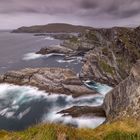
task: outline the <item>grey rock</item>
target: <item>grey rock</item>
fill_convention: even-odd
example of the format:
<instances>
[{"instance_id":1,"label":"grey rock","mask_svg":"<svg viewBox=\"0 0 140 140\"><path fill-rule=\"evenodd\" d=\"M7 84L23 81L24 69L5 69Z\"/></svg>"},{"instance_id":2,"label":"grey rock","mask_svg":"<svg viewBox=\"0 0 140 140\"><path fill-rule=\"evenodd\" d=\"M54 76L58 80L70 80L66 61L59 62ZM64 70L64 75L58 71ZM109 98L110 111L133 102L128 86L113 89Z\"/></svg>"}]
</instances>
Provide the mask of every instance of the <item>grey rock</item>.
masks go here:
<instances>
[{"instance_id":1,"label":"grey rock","mask_svg":"<svg viewBox=\"0 0 140 140\"><path fill-rule=\"evenodd\" d=\"M104 109L106 114L107 120L107 122L111 122L116 120L120 120L128 118L136 119L136 120L140 118L140 61L138 61L133 67L131 70L130 75L130 76L123 81L117 86L109 93L106 96L104 100Z\"/></svg>"},{"instance_id":2,"label":"grey rock","mask_svg":"<svg viewBox=\"0 0 140 140\"><path fill-rule=\"evenodd\" d=\"M37 87L42 90L44 90L50 93L54 93L61 94L71 95L74 97L76 97L86 95L99 94L94 91L89 89L82 84L84 83L82 83L74 72L68 69L56 68L38 68L34 69L28 68L18 71L12 71L8 72L5 74L0 76L0 82L3 83L10 83L20 85L29 85Z\"/></svg>"},{"instance_id":3,"label":"grey rock","mask_svg":"<svg viewBox=\"0 0 140 140\"><path fill-rule=\"evenodd\" d=\"M89 116L92 117L90 116L95 117L105 117L105 113L102 106L88 107L90 106L76 106L69 108L60 112L57 112L63 114L63 116L69 116L76 117L87 116L85 117Z\"/></svg>"}]
</instances>

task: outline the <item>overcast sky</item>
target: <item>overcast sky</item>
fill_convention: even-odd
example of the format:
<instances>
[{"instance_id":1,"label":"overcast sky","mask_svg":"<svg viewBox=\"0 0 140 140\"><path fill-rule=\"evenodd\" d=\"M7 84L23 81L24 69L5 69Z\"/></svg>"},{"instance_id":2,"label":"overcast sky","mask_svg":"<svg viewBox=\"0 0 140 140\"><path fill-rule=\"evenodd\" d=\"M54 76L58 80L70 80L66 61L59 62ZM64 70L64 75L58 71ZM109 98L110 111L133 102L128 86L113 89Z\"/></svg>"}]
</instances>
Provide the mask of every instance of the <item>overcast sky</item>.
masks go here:
<instances>
[{"instance_id":1,"label":"overcast sky","mask_svg":"<svg viewBox=\"0 0 140 140\"><path fill-rule=\"evenodd\" d=\"M3 29L16 28L22 26L27 26L39 24L56 23L69 23L83 25L87 25L97 27L123 26L127 26L140 25L140 0L0 0L0 28Z\"/></svg>"}]
</instances>

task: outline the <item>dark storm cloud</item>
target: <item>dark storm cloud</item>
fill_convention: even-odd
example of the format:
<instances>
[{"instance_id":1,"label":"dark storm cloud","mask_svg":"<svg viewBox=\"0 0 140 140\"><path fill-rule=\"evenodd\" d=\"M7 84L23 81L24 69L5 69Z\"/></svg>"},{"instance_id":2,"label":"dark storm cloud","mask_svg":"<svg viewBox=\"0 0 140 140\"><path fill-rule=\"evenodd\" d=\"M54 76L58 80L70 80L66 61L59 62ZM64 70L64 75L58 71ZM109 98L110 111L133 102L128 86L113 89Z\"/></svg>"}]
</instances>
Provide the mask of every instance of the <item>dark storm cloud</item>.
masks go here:
<instances>
[{"instance_id":1,"label":"dark storm cloud","mask_svg":"<svg viewBox=\"0 0 140 140\"><path fill-rule=\"evenodd\" d=\"M80 4L81 8L89 9L93 9L97 7L98 5L96 1L90 0L82 0Z\"/></svg>"},{"instance_id":2,"label":"dark storm cloud","mask_svg":"<svg viewBox=\"0 0 140 140\"><path fill-rule=\"evenodd\" d=\"M47 22L67 22L79 24L93 25L94 26L99 25L104 26L109 25L111 26L115 24L117 25L130 24L133 19L135 21L132 23L140 22L140 0L0 0L0 20L3 20L8 21L7 24L9 23L14 24L14 21L16 18L17 22L22 19L25 23L25 18L26 20L26 24L43 24ZM9 19L5 18L9 17ZM32 17L32 19L29 18Z\"/></svg>"},{"instance_id":3,"label":"dark storm cloud","mask_svg":"<svg viewBox=\"0 0 140 140\"><path fill-rule=\"evenodd\" d=\"M98 15L107 14L113 16L117 18L121 18L130 17L136 14L139 14L140 12L140 1L138 0L99 0L101 1L93 0L52 0L23 0L25 1L19 0L1 0L0 5L0 13L39 13L46 14L64 14L73 13L71 14L77 13L81 13L78 11L86 10L85 14L88 13L91 18L94 13L95 13Z\"/></svg>"}]
</instances>

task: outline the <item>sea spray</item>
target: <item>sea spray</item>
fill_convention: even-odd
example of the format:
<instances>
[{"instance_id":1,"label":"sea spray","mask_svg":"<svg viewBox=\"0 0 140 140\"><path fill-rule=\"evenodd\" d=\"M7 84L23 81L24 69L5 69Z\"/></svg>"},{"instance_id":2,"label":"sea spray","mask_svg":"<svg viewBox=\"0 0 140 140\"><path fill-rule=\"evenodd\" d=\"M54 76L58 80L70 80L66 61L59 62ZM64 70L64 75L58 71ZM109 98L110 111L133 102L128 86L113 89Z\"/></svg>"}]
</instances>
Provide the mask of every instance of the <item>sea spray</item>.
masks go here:
<instances>
[{"instance_id":1,"label":"sea spray","mask_svg":"<svg viewBox=\"0 0 140 140\"><path fill-rule=\"evenodd\" d=\"M24 54L23 59L25 61L33 60L43 58L47 58L53 56L64 56L64 54L53 53L44 55L40 54L36 54L35 52L31 52L31 53Z\"/></svg>"},{"instance_id":2,"label":"sea spray","mask_svg":"<svg viewBox=\"0 0 140 140\"><path fill-rule=\"evenodd\" d=\"M113 88L105 84L101 84L94 81L93 81L88 80L83 82L85 85L86 86L89 88L94 90L97 91L97 92L103 94L101 95L106 95L107 93L113 89Z\"/></svg>"},{"instance_id":3,"label":"sea spray","mask_svg":"<svg viewBox=\"0 0 140 140\"><path fill-rule=\"evenodd\" d=\"M93 128L93 127L101 124L105 119L106 118L97 118L91 117L93 118L82 116L78 118L73 118L69 116L63 118L63 114L57 114L58 112L71 107L76 106L96 106L101 105L103 100L103 96L101 94L97 95L84 96L76 98L74 98L71 96L64 95L60 94L49 94L44 91L41 91L37 89L39 88L28 86L20 86L9 84L0 84L0 123L4 125L1 125L0 128L4 129L19 130L29 126L33 124L44 122L46 123L51 122L58 122L60 123L74 125L78 127L88 127ZM87 121L88 123L85 122Z\"/></svg>"}]
</instances>

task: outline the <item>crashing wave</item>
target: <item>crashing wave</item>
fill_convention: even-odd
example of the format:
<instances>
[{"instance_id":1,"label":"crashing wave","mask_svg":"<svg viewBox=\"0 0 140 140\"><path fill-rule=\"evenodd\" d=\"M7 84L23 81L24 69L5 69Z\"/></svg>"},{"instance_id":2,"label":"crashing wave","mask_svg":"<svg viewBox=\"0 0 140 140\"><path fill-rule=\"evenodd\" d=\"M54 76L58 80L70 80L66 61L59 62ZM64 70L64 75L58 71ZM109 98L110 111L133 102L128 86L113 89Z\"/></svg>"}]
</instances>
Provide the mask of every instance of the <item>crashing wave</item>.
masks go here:
<instances>
[{"instance_id":1,"label":"crashing wave","mask_svg":"<svg viewBox=\"0 0 140 140\"><path fill-rule=\"evenodd\" d=\"M64 56L64 54L53 53L45 55L39 54L37 54L33 52L34 53L28 53L23 56L23 60L25 61L38 59L41 58L47 58L53 56Z\"/></svg>"},{"instance_id":2,"label":"crashing wave","mask_svg":"<svg viewBox=\"0 0 140 140\"><path fill-rule=\"evenodd\" d=\"M96 106L101 105L103 100L103 96L99 95L86 96L75 98L72 97L72 96L56 94L50 94L43 91L38 90L38 88L29 86L20 86L9 84L0 84L0 116L4 117L12 121L13 119L18 121L19 122L27 119L31 121L34 119L39 123L40 122L61 122L61 123L74 125L74 124L78 127L88 127L92 128L95 126L99 125L103 122L105 118L89 118L85 117L73 118L69 116L65 117L61 116L64 114L58 114L56 113L60 111L74 106ZM38 119L37 115L39 115Z\"/></svg>"}]
</instances>

